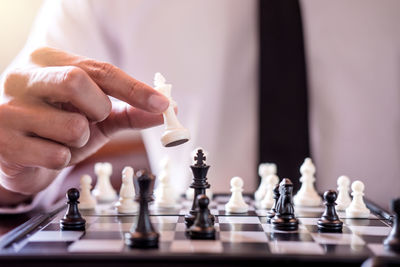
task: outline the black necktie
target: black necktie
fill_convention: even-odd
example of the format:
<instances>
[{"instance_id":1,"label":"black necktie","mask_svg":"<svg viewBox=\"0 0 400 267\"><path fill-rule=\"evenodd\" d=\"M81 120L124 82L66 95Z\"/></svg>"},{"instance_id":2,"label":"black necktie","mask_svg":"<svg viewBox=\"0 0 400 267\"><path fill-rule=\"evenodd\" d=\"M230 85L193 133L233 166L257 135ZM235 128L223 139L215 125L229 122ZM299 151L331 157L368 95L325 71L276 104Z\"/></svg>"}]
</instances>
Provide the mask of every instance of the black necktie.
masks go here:
<instances>
[{"instance_id":1,"label":"black necktie","mask_svg":"<svg viewBox=\"0 0 400 267\"><path fill-rule=\"evenodd\" d=\"M302 24L299 1L295 0L259 0L260 59L259 104L259 162L275 162L278 167L278 175L282 178L286 177L291 179L297 189L299 185L299 168L305 157L309 156L307 87Z\"/></svg>"}]
</instances>

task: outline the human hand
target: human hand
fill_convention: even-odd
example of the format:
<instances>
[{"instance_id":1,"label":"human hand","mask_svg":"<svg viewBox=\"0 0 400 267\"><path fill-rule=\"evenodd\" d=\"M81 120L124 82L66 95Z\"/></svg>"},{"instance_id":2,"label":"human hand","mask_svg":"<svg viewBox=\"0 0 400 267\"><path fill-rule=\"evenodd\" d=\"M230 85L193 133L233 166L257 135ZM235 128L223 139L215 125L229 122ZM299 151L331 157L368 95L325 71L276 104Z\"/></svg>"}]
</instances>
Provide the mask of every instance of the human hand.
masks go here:
<instances>
[{"instance_id":1,"label":"human hand","mask_svg":"<svg viewBox=\"0 0 400 267\"><path fill-rule=\"evenodd\" d=\"M40 48L31 54L31 67L23 69L16 69L9 72L4 80L0 109L0 191L9 191L0 198L0 203L14 204L29 196L37 193L47 187L64 167L78 163L92 154L105 144L113 134L119 130L129 128L142 129L160 124L164 121L161 114L169 105L168 99L153 88L131 77L113 65L51 48ZM130 104L123 107L113 107L108 95Z\"/></svg>"}]
</instances>

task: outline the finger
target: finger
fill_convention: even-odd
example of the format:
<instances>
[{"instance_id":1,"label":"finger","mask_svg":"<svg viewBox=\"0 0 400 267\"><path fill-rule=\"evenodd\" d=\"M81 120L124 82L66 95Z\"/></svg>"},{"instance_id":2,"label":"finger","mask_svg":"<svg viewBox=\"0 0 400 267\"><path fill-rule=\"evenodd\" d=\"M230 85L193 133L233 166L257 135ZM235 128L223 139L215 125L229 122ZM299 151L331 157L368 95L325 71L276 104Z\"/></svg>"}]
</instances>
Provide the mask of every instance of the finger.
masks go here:
<instances>
[{"instance_id":1,"label":"finger","mask_svg":"<svg viewBox=\"0 0 400 267\"><path fill-rule=\"evenodd\" d=\"M4 108L2 110L3 113L7 118L6 124L10 126L10 128L15 129L28 135L32 135L55 141L56 142L64 144L70 147L81 147L86 144L90 136L89 123L85 116L75 112L69 112L61 110L44 103L34 103L34 104L27 102L22 103L15 101L10 103L8 109Z\"/></svg>"},{"instance_id":2,"label":"finger","mask_svg":"<svg viewBox=\"0 0 400 267\"><path fill-rule=\"evenodd\" d=\"M148 85L133 78L120 69L108 63L96 61L85 57L73 55L53 48L41 48L32 53L31 58L34 63L44 66L63 66L67 65L76 66L84 70L101 88L107 94L130 104L131 105L149 112L158 113L165 111L169 105L169 101L165 96Z\"/></svg>"},{"instance_id":3,"label":"finger","mask_svg":"<svg viewBox=\"0 0 400 267\"><path fill-rule=\"evenodd\" d=\"M3 156L8 162L12 162L18 165L29 167L40 167L57 170L61 169L68 165L71 158L71 154L69 148L60 144L47 140L36 137L25 136L20 133L15 133L13 141L7 144L7 149L2 151Z\"/></svg>"},{"instance_id":4,"label":"finger","mask_svg":"<svg viewBox=\"0 0 400 267\"><path fill-rule=\"evenodd\" d=\"M7 76L5 84L5 92L7 95L16 96L24 98L29 97L34 97L44 99L48 102L53 103L70 103L91 120L96 121L104 120L109 114L111 110L111 102L107 96L87 74L85 71L77 67L66 66L68 67L55 67L37 68L17 71Z\"/></svg>"}]
</instances>

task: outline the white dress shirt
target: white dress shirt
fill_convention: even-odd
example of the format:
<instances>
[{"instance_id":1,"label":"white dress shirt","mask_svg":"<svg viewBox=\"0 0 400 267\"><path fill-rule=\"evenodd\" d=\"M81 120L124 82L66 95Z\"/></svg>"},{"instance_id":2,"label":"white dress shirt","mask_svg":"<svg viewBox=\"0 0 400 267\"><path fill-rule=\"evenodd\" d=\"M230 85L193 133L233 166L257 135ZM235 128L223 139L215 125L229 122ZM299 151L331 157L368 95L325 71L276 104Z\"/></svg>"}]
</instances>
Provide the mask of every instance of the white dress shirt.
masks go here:
<instances>
[{"instance_id":1,"label":"white dress shirt","mask_svg":"<svg viewBox=\"0 0 400 267\"><path fill-rule=\"evenodd\" d=\"M157 174L160 160L167 154L171 157L173 183L177 192L185 192L191 180L191 150L200 146L208 152L207 163L211 165L208 176L214 192L229 192L229 181L234 176L241 176L245 181L245 191L253 192L258 182L257 173L257 98L258 70L257 1L225 0L173 0L165 1L153 0L87 1L77 0L59 1L52 0L45 3L38 17L26 46L13 65L23 64L28 53L37 46L48 45L115 64L137 79L152 84L154 72L161 72L172 85L172 96L179 106L178 119L192 133L190 142L179 147L163 148L159 139L163 131L163 126L142 131L153 172ZM400 188L400 180L397 176L400 171L400 134L399 91L400 85L398 56L400 51L399 16L395 13L400 7L399 1L377 1L369 0L338 1L302 0L310 99L310 126L312 155L317 165L317 185L320 192L336 188L337 176L347 174L352 180L359 179L366 183L366 196L386 207L389 199L395 197Z\"/></svg>"}]
</instances>

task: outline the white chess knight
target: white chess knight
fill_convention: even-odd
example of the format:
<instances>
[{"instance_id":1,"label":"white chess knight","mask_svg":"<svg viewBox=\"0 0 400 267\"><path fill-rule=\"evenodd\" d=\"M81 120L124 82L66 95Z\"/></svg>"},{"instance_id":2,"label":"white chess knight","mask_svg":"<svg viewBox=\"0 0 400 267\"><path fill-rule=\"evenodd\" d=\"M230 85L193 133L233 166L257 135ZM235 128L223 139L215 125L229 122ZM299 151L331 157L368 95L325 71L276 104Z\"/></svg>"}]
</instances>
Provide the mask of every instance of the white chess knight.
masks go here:
<instances>
[{"instance_id":1,"label":"white chess knight","mask_svg":"<svg viewBox=\"0 0 400 267\"><path fill-rule=\"evenodd\" d=\"M273 191L274 191L275 186L279 183L279 177L273 173L266 178L266 186L267 190L265 195L264 197L261 201L259 205L259 208L262 209L271 209L273 206L275 201L273 197L274 195Z\"/></svg>"},{"instance_id":2,"label":"white chess knight","mask_svg":"<svg viewBox=\"0 0 400 267\"><path fill-rule=\"evenodd\" d=\"M366 206L363 199L364 193L364 185L360 180L359 182L358 180L353 182L351 186L353 199L352 201L346 210L346 218L368 218L370 214L370 211Z\"/></svg>"},{"instance_id":3,"label":"white chess knight","mask_svg":"<svg viewBox=\"0 0 400 267\"><path fill-rule=\"evenodd\" d=\"M134 200L135 195L135 191L133 181L133 177L134 171L132 167L125 167L122 172L122 182L120 190L119 199L119 201L114 205L117 209L118 213L126 214L127 213L136 213L138 210L138 205Z\"/></svg>"},{"instance_id":4,"label":"white chess knight","mask_svg":"<svg viewBox=\"0 0 400 267\"><path fill-rule=\"evenodd\" d=\"M259 176L261 177L261 181L259 186L254 195L256 203L257 202L262 201L268 189L267 186L266 181L268 176L272 174L276 174L277 170L276 164L272 163L262 163L259 165L258 172Z\"/></svg>"},{"instance_id":5,"label":"white chess knight","mask_svg":"<svg viewBox=\"0 0 400 267\"><path fill-rule=\"evenodd\" d=\"M92 179L89 175L83 175L80 180L80 194L78 207L82 210L86 210L95 209L97 203L96 198L92 196L91 191L92 185L91 187Z\"/></svg>"},{"instance_id":6,"label":"white chess knight","mask_svg":"<svg viewBox=\"0 0 400 267\"><path fill-rule=\"evenodd\" d=\"M156 90L158 90L168 98L170 102L169 106L165 112L163 112L163 115L165 127L165 131L161 137L161 141L163 146L168 147L176 146L182 144L186 142L190 139L190 134L188 130L182 126L178 120L174 110L174 106L176 105L171 96L171 90L172 84L166 84L166 80L160 73L156 73L154 79L154 85Z\"/></svg>"},{"instance_id":7,"label":"white chess knight","mask_svg":"<svg viewBox=\"0 0 400 267\"><path fill-rule=\"evenodd\" d=\"M117 197L116 191L115 191L110 182L110 177L112 173L112 166L110 163L106 162L104 163L96 163L94 167L95 173L97 176L97 182L92 194L96 197L97 201L102 202L110 202L114 201Z\"/></svg>"},{"instance_id":8,"label":"white chess knight","mask_svg":"<svg viewBox=\"0 0 400 267\"><path fill-rule=\"evenodd\" d=\"M337 187L338 193L338 194L336 202L336 210L341 211L345 211L348 206L349 206L351 202L351 198L349 193L350 185L350 179L346 176L340 176L337 181L338 189Z\"/></svg>"},{"instance_id":9,"label":"white chess knight","mask_svg":"<svg viewBox=\"0 0 400 267\"><path fill-rule=\"evenodd\" d=\"M300 189L294 197L294 204L298 206L309 206L307 207L321 206L322 200L315 189L314 185L315 179L315 167L311 159L312 158L306 158L300 169L301 176L300 181L302 184Z\"/></svg>"},{"instance_id":10,"label":"white chess knight","mask_svg":"<svg viewBox=\"0 0 400 267\"><path fill-rule=\"evenodd\" d=\"M154 205L156 208L165 209L170 209L175 207L177 203L176 202L176 198L174 192L174 190L171 184L170 177L170 161L169 157L165 157L161 162L161 171L158 177L159 182L156 190L155 191L155 198Z\"/></svg>"},{"instance_id":11,"label":"white chess knight","mask_svg":"<svg viewBox=\"0 0 400 267\"><path fill-rule=\"evenodd\" d=\"M247 212L249 207L248 206L245 202L243 198L242 192L243 190L243 180L239 177L233 177L230 183L231 187L231 191L232 193L228 203L225 206L225 211L228 213L245 213Z\"/></svg>"}]
</instances>

